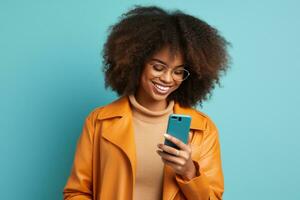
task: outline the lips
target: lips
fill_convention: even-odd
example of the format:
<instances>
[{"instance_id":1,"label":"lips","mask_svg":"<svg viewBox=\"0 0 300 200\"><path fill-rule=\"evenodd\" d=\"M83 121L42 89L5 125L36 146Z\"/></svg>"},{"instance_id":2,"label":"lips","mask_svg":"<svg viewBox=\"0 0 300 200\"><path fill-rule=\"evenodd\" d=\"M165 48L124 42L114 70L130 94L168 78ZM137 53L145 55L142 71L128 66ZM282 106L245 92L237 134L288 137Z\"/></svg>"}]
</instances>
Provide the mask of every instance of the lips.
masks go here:
<instances>
[{"instance_id":1,"label":"lips","mask_svg":"<svg viewBox=\"0 0 300 200\"><path fill-rule=\"evenodd\" d=\"M169 91L171 87L169 86L164 86L153 82L154 87L156 92L160 94L167 94Z\"/></svg>"}]
</instances>

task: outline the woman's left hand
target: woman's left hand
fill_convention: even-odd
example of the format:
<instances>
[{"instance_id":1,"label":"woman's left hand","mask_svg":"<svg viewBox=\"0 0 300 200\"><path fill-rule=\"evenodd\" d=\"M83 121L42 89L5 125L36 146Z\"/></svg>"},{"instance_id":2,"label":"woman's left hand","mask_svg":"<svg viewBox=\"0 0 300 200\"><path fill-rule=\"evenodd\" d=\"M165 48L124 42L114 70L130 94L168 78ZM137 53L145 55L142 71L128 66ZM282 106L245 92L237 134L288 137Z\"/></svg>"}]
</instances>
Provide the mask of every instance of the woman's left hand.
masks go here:
<instances>
[{"instance_id":1,"label":"woman's left hand","mask_svg":"<svg viewBox=\"0 0 300 200\"><path fill-rule=\"evenodd\" d=\"M189 135L188 144L183 143L182 141L168 134L164 134L165 138L172 142L179 147L179 150L176 149L172 147L162 144L158 144L158 148L161 149L156 152L160 155L163 162L173 168L174 171L185 179L189 180L195 177L196 175L196 168L192 160L191 155L192 152L191 147L191 133L189 133Z\"/></svg>"}]
</instances>

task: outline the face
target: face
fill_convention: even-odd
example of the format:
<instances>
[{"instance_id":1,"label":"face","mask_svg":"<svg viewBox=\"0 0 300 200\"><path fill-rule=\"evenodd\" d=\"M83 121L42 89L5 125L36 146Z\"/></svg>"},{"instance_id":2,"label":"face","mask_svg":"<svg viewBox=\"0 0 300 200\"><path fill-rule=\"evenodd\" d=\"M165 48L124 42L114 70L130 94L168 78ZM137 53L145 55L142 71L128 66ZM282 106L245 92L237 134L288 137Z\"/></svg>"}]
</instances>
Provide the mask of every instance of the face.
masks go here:
<instances>
[{"instance_id":1,"label":"face","mask_svg":"<svg viewBox=\"0 0 300 200\"><path fill-rule=\"evenodd\" d=\"M171 54L169 47L165 47L153 55L150 59L146 61L143 71L140 78L140 83L137 94L137 99L148 103L150 102L157 103L166 104L166 100L169 95L179 87L182 81L174 80L181 76L184 68L184 63L183 56L179 51L176 55Z\"/></svg>"}]
</instances>

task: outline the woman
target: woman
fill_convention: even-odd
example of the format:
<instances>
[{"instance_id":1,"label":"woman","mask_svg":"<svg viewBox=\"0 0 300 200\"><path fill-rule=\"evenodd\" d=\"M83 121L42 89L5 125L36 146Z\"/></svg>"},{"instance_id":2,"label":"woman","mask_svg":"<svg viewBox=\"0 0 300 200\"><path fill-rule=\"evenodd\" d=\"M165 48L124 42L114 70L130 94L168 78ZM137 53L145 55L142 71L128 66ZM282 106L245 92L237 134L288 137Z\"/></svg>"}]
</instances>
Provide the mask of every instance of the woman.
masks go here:
<instances>
[{"instance_id":1,"label":"woman","mask_svg":"<svg viewBox=\"0 0 300 200\"><path fill-rule=\"evenodd\" d=\"M227 70L228 56L226 49L228 43L216 30L202 20L178 11L170 13L158 7L145 7L138 6L123 15L119 22L112 26L103 52L106 87L110 87L120 95L119 99L105 106L95 109L86 119L83 131L77 145L72 171L64 190L64 199L77 200L93 199L97 200L126 199L174 199L207 200L221 199L224 188L220 154L220 148L217 129L211 120L205 115L193 107L207 99L215 85L219 82L220 73ZM187 145L170 134L165 134L168 121L168 116L173 113L190 115L192 119ZM163 144L165 139L173 142L178 146L179 150Z\"/></svg>"}]
</instances>

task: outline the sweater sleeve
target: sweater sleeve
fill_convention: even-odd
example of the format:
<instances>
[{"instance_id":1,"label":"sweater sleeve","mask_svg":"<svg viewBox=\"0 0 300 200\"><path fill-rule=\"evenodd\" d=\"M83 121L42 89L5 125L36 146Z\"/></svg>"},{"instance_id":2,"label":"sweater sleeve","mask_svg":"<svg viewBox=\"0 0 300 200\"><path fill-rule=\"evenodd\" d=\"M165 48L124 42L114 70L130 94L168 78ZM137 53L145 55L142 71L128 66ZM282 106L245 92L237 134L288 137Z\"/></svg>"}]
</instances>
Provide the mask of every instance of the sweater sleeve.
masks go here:
<instances>
[{"instance_id":1,"label":"sweater sleeve","mask_svg":"<svg viewBox=\"0 0 300 200\"><path fill-rule=\"evenodd\" d=\"M82 133L78 141L72 168L71 173L63 191L64 200L91 200L93 196L92 193L92 156L93 136L92 138L93 131L93 127L89 118L90 117L86 118Z\"/></svg>"},{"instance_id":2,"label":"sweater sleeve","mask_svg":"<svg viewBox=\"0 0 300 200\"><path fill-rule=\"evenodd\" d=\"M209 121L206 129L203 133L203 138L201 144L198 148L200 149L200 155L199 160L193 160L197 171L196 176L192 179L188 181L184 180L178 175L176 175L176 180L181 190L185 196L189 200L221 200L224 189L224 183L221 162L221 158L220 147L217 128L215 126L211 121Z\"/></svg>"}]
</instances>

